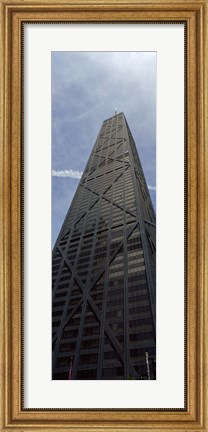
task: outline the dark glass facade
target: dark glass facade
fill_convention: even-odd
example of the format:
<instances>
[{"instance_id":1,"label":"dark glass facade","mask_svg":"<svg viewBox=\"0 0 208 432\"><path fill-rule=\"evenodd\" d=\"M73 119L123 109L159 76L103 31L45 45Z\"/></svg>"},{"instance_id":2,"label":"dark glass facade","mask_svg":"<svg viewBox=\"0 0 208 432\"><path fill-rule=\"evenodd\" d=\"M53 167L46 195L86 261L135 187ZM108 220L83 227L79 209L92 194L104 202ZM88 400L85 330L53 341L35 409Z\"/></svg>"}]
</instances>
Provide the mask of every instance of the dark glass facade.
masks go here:
<instances>
[{"instance_id":1,"label":"dark glass facade","mask_svg":"<svg viewBox=\"0 0 208 432\"><path fill-rule=\"evenodd\" d=\"M53 379L76 379L80 380L97 379L156 379L156 223L155 214L135 144L124 114L120 113L104 121L53 250L52 263L52 352L52 361Z\"/></svg>"}]
</instances>

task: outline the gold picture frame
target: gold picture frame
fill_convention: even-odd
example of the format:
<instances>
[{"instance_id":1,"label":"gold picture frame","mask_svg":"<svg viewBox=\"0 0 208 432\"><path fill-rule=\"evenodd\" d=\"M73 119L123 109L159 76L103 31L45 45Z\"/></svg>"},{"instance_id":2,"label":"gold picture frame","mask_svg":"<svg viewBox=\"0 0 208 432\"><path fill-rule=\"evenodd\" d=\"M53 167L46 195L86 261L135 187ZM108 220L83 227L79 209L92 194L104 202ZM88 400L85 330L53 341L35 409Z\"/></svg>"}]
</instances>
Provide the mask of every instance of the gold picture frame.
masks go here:
<instances>
[{"instance_id":1,"label":"gold picture frame","mask_svg":"<svg viewBox=\"0 0 208 432\"><path fill-rule=\"evenodd\" d=\"M208 431L207 396L208 381L207 374L207 365L208 361L206 340L207 328L206 314L207 310L207 220L207 168L208 164L207 149L207 78L207 16L208 1L162 0L148 0L144 2L137 0L38 0L1 0L2 55L1 64L1 171L1 209L2 213L1 236L1 337L1 431L8 431L72 431L76 430L84 432L94 430L113 432L117 430L128 431L192 431ZM44 23L59 22L123 22L182 22L186 24L187 43L186 48L186 138L187 212L186 229L187 233L186 306L186 408L181 410L101 410L83 410L23 409L23 345L22 330L23 314L22 310L23 256L23 189L22 185L23 165L23 113L22 94L23 90L22 67L22 35L24 22L40 22Z\"/></svg>"}]
</instances>

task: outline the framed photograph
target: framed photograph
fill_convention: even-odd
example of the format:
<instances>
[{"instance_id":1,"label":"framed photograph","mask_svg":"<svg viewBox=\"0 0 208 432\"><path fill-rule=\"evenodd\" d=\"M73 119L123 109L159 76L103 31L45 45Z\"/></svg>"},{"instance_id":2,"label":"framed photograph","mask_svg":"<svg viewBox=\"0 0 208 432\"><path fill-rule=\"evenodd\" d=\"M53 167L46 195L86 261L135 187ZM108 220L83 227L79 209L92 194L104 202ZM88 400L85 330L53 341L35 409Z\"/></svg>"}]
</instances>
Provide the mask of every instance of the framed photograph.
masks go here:
<instances>
[{"instance_id":1,"label":"framed photograph","mask_svg":"<svg viewBox=\"0 0 208 432\"><path fill-rule=\"evenodd\" d=\"M2 295L2 354L1 359L2 395L1 430L83 430L162 430L207 431L207 350L206 337L207 287L206 246L207 176L206 172L207 154L207 38L206 34L207 2L146 2L84 1L20 2L1 1L2 38L3 58L1 63L2 93L1 199L2 219L1 229Z\"/></svg>"}]
</instances>

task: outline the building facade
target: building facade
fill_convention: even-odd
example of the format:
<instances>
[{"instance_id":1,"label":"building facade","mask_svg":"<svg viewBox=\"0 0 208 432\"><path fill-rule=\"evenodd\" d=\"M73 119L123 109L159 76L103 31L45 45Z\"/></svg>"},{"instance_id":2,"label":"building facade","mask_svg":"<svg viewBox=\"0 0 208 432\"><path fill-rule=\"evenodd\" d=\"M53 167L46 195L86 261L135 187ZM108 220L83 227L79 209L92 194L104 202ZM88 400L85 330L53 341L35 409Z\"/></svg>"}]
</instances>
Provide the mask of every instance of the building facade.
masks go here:
<instances>
[{"instance_id":1,"label":"building facade","mask_svg":"<svg viewBox=\"0 0 208 432\"><path fill-rule=\"evenodd\" d=\"M155 214L135 144L124 114L120 113L104 121L71 204L53 250L52 263L52 378L57 380L62 379L94 380L117 379L156 379L156 223Z\"/></svg>"}]
</instances>

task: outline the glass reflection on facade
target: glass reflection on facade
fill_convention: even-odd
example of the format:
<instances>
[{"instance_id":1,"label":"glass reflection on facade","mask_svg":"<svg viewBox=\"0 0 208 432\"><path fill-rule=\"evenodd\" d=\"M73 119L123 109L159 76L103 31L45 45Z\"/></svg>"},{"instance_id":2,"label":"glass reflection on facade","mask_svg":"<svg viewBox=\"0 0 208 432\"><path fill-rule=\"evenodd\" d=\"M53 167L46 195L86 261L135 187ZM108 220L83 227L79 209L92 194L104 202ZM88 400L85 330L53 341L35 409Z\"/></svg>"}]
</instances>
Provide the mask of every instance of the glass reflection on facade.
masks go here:
<instances>
[{"instance_id":1,"label":"glass reflection on facade","mask_svg":"<svg viewBox=\"0 0 208 432\"><path fill-rule=\"evenodd\" d=\"M156 223L155 214L135 144L124 114L120 113L104 121L53 250L52 263L52 299L52 358L53 380L73 379L83 380L146 379L156 379Z\"/></svg>"}]
</instances>

